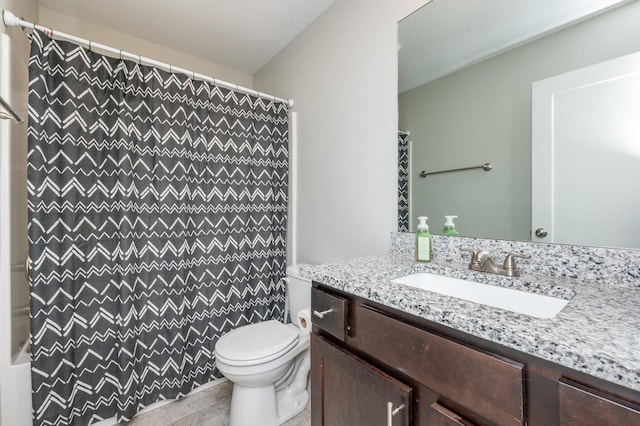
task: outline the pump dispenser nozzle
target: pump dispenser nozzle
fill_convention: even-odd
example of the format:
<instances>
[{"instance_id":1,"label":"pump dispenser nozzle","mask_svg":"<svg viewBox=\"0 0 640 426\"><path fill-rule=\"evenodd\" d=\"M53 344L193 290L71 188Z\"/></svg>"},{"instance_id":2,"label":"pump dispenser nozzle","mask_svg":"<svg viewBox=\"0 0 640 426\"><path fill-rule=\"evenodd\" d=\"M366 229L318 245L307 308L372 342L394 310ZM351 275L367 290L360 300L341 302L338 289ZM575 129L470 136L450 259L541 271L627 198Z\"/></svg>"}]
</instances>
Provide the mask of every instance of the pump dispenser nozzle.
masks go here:
<instances>
[{"instance_id":1,"label":"pump dispenser nozzle","mask_svg":"<svg viewBox=\"0 0 640 426\"><path fill-rule=\"evenodd\" d=\"M424 216L419 216L418 219L419 222L417 226L417 230L429 230L428 224L426 222L428 219L428 217Z\"/></svg>"},{"instance_id":2,"label":"pump dispenser nozzle","mask_svg":"<svg viewBox=\"0 0 640 426\"><path fill-rule=\"evenodd\" d=\"M458 236L459 234L457 230L456 232L455 225L453 219L457 218L459 216L453 215L445 215L446 222L445 223L443 231L443 235L452 236Z\"/></svg>"}]
</instances>

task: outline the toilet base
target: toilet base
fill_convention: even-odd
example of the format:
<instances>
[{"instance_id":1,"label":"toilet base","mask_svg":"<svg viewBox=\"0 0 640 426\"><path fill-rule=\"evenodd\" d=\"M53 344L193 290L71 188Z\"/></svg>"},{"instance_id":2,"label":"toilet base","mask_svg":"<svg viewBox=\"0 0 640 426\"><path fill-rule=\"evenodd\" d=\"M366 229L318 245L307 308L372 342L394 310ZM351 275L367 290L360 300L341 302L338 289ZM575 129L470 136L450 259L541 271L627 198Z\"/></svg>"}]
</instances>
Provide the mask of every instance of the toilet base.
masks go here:
<instances>
[{"instance_id":1,"label":"toilet base","mask_svg":"<svg viewBox=\"0 0 640 426\"><path fill-rule=\"evenodd\" d=\"M278 412L280 413L279 420L279 425L285 422L301 412L305 409L308 403L309 399L309 394L306 390L301 394L297 395L295 398L279 400L278 403Z\"/></svg>"},{"instance_id":2,"label":"toilet base","mask_svg":"<svg viewBox=\"0 0 640 426\"><path fill-rule=\"evenodd\" d=\"M309 400L309 394L306 389L291 395L288 388L276 392L275 387L271 385L262 387L245 387L234 383L231 402L230 420L229 426L253 426L257 425L270 426L278 426L304 410Z\"/></svg>"}]
</instances>

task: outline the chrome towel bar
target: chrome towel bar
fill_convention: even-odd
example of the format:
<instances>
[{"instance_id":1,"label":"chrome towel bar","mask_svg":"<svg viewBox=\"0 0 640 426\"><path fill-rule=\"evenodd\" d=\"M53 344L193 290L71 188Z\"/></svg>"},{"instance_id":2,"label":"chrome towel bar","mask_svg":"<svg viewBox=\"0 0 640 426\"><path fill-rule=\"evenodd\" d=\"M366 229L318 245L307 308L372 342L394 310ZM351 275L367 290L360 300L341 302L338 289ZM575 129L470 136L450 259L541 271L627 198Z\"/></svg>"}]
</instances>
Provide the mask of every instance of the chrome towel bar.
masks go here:
<instances>
[{"instance_id":1,"label":"chrome towel bar","mask_svg":"<svg viewBox=\"0 0 640 426\"><path fill-rule=\"evenodd\" d=\"M493 167L491 163L485 163L479 166L476 166L461 168L445 170L433 172L429 172L426 170L421 171L419 175L419 176L424 178L425 177L429 175L439 174L444 173L462 171L466 170L479 169L483 169L484 171L488 171L492 170Z\"/></svg>"}]
</instances>

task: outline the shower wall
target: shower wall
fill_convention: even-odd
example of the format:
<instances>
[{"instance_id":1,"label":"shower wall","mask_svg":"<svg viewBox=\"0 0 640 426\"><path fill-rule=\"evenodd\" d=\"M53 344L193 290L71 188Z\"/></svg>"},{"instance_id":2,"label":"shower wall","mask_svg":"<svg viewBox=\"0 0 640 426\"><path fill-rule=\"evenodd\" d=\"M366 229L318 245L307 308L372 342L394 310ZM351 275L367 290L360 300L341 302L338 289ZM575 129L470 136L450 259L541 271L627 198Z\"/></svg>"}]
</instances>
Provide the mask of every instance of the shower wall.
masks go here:
<instances>
[{"instance_id":1,"label":"shower wall","mask_svg":"<svg viewBox=\"0 0 640 426\"><path fill-rule=\"evenodd\" d=\"M27 125L26 118L26 91L27 79L25 74L19 75L16 69L24 69L27 60L21 55L17 55L10 60L13 70L11 74L14 88L11 98L11 103L26 122L19 124L10 121L10 150L11 154L10 179L10 266L11 316L11 353L16 355L29 338L29 289L25 267L28 248L26 236L27 231L26 196L26 155L27 151L26 136ZM19 49L11 49L13 53Z\"/></svg>"},{"instance_id":2,"label":"shower wall","mask_svg":"<svg viewBox=\"0 0 640 426\"><path fill-rule=\"evenodd\" d=\"M5 425L29 424L31 416L30 366L26 352L20 350L29 335L28 296L29 292L24 267L27 251L26 226L26 143L27 123L18 124L9 120L1 120L0 125L0 401L0 424ZM0 22L0 88L2 95L26 121L27 102L29 42L21 28L6 28ZM37 0L0 0L0 10L9 10L25 19L38 20Z\"/></svg>"},{"instance_id":3,"label":"shower wall","mask_svg":"<svg viewBox=\"0 0 640 426\"><path fill-rule=\"evenodd\" d=\"M10 165L4 176L8 183L9 229L3 229L0 233L5 235L1 238L9 237L8 253L3 251L2 256L10 261L10 274L9 278L10 288L11 315L10 348L11 354L16 354L23 343L28 340L29 327L28 306L28 296L29 292L24 268L28 248L26 237L26 139L27 125L26 121L28 75L25 70L28 64L29 46L23 31L17 28L3 28L3 32L9 34L8 54L3 53L8 64L7 73L2 76L9 92L5 97L10 99L11 104L25 120L21 125L11 121L7 122L7 147L10 152ZM37 0L2 0L0 6L4 9L12 10L16 15L37 19Z\"/></svg>"}]
</instances>

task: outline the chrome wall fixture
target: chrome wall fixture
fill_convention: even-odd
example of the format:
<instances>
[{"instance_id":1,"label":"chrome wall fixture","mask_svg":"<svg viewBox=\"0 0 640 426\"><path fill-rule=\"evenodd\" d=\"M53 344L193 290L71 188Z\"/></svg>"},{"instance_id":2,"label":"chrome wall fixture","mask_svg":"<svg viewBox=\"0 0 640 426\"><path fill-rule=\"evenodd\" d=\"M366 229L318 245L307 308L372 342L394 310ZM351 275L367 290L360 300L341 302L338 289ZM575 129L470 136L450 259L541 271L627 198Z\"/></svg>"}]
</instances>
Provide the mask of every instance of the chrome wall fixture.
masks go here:
<instances>
[{"instance_id":1,"label":"chrome wall fixture","mask_svg":"<svg viewBox=\"0 0 640 426\"><path fill-rule=\"evenodd\" d=\"M0 119L12 119L19 123L24 122L23 118L13 109L5 99L0 96L0 105L7 111L0 111Z\"/></svg>"},{"instance_id":2,"label":"chrome wall fixture","mask_svg":"<svg viewBox=\"0 0 640 426\"><path fill-rule=\"evenodd\" d=\"M426 170L421 171L419 174L420 177L426 177L430 175L453 172L468 170L477 169L483 169L484 171L488 171L492 170L493 166L491 163L484 163L483 165L477 166L468 167L438 171L434 172L429 172Z\"/></svg>"}]
</instances>

